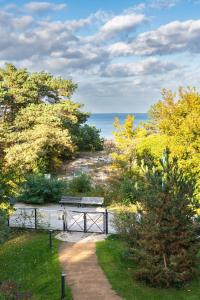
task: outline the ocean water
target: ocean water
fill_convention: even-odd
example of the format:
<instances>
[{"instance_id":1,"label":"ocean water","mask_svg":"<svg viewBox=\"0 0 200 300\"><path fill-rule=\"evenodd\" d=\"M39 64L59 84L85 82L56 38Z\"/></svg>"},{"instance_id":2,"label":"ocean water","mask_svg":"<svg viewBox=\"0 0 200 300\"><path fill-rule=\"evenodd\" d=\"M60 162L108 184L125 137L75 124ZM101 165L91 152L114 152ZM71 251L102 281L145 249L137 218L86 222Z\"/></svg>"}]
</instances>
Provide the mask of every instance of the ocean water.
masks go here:
<instances>
[{"instance_id":1,"label":"ocean water","mask_svg":"<svg viewBox=\"0 0 200 300\"><path fill-rule=\"evenodd\" d=\"M113 139L113 132L115 129L113 125L116 116L117 117L119 118L121 123L123 123L128 115L133 115L135 116L134 125L138 127L139 123L148 121L148 114L144 113L94 113L93 115L92 113L87 122L89 125L93 125L97 128L101 130L101 136L104 138L109 139Z\"/></svg>"}]
</instances>

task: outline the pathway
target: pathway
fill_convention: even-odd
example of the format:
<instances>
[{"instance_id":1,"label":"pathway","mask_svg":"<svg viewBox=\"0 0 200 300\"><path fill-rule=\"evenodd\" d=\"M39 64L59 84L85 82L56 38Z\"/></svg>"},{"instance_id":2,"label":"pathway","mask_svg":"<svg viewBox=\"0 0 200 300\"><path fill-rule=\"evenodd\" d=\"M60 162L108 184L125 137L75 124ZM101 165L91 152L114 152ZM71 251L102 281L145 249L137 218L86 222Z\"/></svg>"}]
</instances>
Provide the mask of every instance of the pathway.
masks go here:
<instances>
[{"instance_id":1,"label":"pathway","mask_svg":"<svg viewBox=\"0 0 200 300\"><path fill-rule=\"evenodd\" d=\"M98 264L96 254L96 247L94 242L90 242L86 243L62 243L60 249L59 256L60 262L62 266L63 271L67 273L67 284L71 287L73 296L73 300L120 300L121 298L113 291L111 286L107 280L102 270Z\"/></svg>"}]
</instances>

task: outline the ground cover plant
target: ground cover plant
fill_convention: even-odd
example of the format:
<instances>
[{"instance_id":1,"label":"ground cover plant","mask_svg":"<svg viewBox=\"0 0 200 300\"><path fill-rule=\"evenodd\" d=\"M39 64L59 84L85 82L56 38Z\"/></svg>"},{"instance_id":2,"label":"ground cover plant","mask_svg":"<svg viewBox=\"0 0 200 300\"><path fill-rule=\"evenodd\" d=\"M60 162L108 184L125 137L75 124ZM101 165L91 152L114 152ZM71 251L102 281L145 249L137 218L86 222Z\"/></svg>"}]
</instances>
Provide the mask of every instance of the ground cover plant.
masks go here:
<instances>
[{"instance_id":1,"label":"ground cover plant","mask_svg":"<svg viewBox=\"0 0 200 300\"><path fill-rule=\"evenodd\" d=\"M130 300L172 300L176 299L181 300L196 300L200 299L200 252L199 254L197 276L192 282L185 284L183 288L179 289L173 288L154 288L146 285L134 279L138 269L137 264L132 260L130 255L129 248L126 243L117 237L111 236L107 240L97 243L97 248L96 252L98 257L98 261L113 288L123 299Z\"/></svg>"},{"instance_id":2,"label":"ground cover plant","mask_svg":"<svg viewBox=\"0 0 200 300\"><path fill-rule=\"evenodd\" d=\"M42 300L47 299L56 300L60 299L60 279L61 271L58 259L58 252L59 240L53 240L53 247L50 251L48 240L48 233L40 233L19 231L18 233L13 234L11 238L0 247L0 283L3 284L3 289L0 293L4 293L4 294L0 296L0 299L7 299L4 298L6 285L10 282L11 285L18 288L20 292L25 292L31 294L31 299L36 300ZM72 299L68 288L67 293L68 299Z\"/></svg>"}]
</instances>

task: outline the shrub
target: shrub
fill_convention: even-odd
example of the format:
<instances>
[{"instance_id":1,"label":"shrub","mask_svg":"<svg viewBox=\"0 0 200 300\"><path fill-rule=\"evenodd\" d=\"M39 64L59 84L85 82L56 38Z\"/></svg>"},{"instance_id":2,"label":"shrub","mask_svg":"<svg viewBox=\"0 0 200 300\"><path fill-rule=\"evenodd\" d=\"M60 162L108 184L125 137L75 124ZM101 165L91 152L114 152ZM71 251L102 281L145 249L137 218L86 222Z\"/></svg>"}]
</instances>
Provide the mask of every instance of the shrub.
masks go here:
<instances>
[{"instance_id":1,"label":"shrub","mask_svg":"<svg viewBox=\"0 0 200 300\"><path fill-rule=\"evenodd\" d=\"M85 124L85 125L80 127L78 137L77 144L79 148L79 150L84 151L98 151L103 150L103 140L100 136L100 129L99 131L96 127Z\"/></svg>"},{"instance_id":2,"label":"shrub","mask_svg":"<svg viewBox=\"0 0 200 300\"><path fill-rule=\"evenodd\" d=\"M90 191L91 191L92 187L91 180L90 176L84 173L81 173L81 174L75 177L70 181L68 186L69 192L69 193L73 194L80 193L86 193Z\"/></svg>"},{"instance_id":3,"label":"shrub","mask_svg":"<svg viewBox=\"0 0 200 300\"><path fill-rule=\"evenodd\" d=\"M125 203L134 203L136 199L135 198L135 191L134 184L133 180L127 177L124 177L119 183L118 191L118 195L119 195L121 201Z\"/></svg>"},{"instance_id":4,"label":"shrub","mask_svg":"<svg viewBox=\"0 0 200 300\"><path fill-rule=\"evenodd\" d=\"M136 183L134 178L130 178L127 176L119 176L121 177L113 178L113 177L109 179L108 184L104 186L104 195L106 203L106 205L116 204L125 205L135 204L137 201L138 197L137 192L135 189L135 185Z\"/></svg>"},{"instance_id":5,"label":"shrub","mask_svg":"<svg viewBox=\"0 0 200 300\"><path fill-rule=\"evenodd\" d=\"M131 247L135 247L137 243L138 239L139 231L138 229L139 225L139 215L137 215L137 213L132 211L128 211L128 210L124 208L117 212L115 212L113 221L115 229L122 239L126 241Z\"/></svg>"},{"instance_id":6,"label":"shrub","mask_svg":"<svg viewBox=\"0 0 200 300\"><path fill-rule=\"evenodd\" d=\"M54 203L58 203L66 187L66 185L65 181L59 180L56 178L51 178L49 179L42 175L31 175L26 178L26 180L22 186L21 195L19 196L19 200L26 203L39 204L47 203L51 202Z\"/></svg>"}]
</instances>

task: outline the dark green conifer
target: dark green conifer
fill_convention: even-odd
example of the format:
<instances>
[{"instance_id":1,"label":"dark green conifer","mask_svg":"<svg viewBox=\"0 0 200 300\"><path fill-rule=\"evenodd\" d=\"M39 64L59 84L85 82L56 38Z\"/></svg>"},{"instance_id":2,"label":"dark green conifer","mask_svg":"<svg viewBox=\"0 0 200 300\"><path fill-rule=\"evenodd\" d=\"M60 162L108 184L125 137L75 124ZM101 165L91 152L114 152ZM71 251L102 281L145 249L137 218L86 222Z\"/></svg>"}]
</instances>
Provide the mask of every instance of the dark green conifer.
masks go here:
<instances>
[{"instance_id":1,"label":"dark green conifer","mask_svg":"<svg viewBox=\"0 0 200 300\"><path fill-rule=\"evenodd\" d=\"M195 270L198 247L198 242L194 220L196 204L194 195L195 183L192 179L185 177L178 166L178 162L176 158L170 159L168 150L167 149L161 161L161 171L150 170L147 168L143 168L143 188L141 194L141 201L144 209L144 213L141 219L140 234L140 238L138 242L140 257L140 267L137 273L137 278L155 286L162 286L166 287L175 286L179 286L193 277Z\"/></svg>"}]
</instances>

